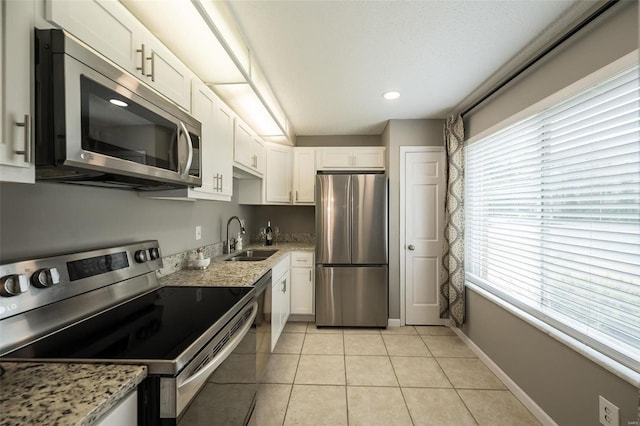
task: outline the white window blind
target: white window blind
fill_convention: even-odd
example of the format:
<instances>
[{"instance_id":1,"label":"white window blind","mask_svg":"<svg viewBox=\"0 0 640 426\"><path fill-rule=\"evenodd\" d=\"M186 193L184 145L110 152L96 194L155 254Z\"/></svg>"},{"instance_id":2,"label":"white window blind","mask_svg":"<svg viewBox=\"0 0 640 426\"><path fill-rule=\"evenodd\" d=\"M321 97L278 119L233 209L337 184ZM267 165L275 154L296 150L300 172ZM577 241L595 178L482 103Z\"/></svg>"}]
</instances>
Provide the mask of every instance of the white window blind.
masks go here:
<instances>
[{"instance_id":1,"label":"white window blind","mask_svg":"<svg viewBox=\"0 0 640 426\"><path fill-rule=\"evenodd\" d=\"M588 90L470 145L466 149L465 181L466 249L465 278L636 371L640 372L640 107L639 71L637 66L607 79Z\"/></svg>"}]
</instances>

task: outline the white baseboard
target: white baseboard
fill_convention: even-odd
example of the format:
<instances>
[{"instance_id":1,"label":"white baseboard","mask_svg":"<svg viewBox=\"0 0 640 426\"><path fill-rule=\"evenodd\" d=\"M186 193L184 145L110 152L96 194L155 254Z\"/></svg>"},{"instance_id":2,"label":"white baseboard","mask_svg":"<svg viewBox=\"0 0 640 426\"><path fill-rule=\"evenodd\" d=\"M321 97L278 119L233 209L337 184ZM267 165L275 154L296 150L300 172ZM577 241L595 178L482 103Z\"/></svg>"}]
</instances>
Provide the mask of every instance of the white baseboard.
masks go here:
<instances>
[{"instance_id":1,"label":"white baseboard","mask_svg":"<svg viewBox=\"0 0 640 426\"><path fill-rule=\"evenodd\" d=\"M388 327L400 327L401 325L401 320L399 319L388 319Z\"/></svg>"},{"instance_id":2,"label":"white baseboard","mask_svg":"<svg viewBox=\"0 0 640 426\"><path fill-rule=\"evenodd\" d=\"M471 340L458 328L451 328L460 338L479 358L505 385L524 406L545 426L558 426L556 422L530 397L492 360Z\"/></svg>"}]
</instances>

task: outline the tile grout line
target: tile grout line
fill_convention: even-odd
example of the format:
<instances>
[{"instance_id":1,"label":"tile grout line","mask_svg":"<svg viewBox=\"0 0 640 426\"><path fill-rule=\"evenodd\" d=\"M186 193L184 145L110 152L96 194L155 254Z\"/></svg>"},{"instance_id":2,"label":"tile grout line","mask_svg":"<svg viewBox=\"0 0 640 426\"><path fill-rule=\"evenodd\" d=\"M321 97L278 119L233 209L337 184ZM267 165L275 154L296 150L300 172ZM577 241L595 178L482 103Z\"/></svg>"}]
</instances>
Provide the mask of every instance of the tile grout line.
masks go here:
<instances>
[{"instance_id":1,"label":"tile grout line","mask_svg":"<svg viewBox=\"0 0 640 426\"><path fill-rule=\"evenodd\" d=\"M295 384L295 380L297 375L302 355L302 349L304 345L304 342L306 338L306 330L305 328L305 333L303 334L303 338L301 347L300 348L300 352L298 355L298 361L296 366L296 370L291 384L291 388L289 393L289 397L287 401L287 404L285 408L285 411L281 426L283 426L286 421L287 416ZM308 327L308 322L307 325Z\"/></svg>"}]
</instances>

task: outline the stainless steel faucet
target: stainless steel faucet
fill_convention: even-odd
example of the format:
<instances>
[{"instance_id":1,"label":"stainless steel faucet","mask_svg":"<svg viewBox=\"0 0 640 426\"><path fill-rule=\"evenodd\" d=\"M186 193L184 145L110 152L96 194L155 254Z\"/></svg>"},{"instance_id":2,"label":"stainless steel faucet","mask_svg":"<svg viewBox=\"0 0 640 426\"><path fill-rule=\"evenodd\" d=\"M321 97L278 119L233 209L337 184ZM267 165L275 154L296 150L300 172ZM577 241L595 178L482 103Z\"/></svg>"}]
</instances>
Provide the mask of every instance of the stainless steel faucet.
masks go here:
<instances>
[{"instance_id":1,"label":"stainless steel faucet","mask_svg":"<svg viewBox=\"0 0 640 426\"><path fill-rule=\"evenodd\" d=\"M235 251L235 247L236 243L235 239L229 239L229 227L231 223L234 219L237 220L240 226L242 234L245 234L244 220L241 219L236 216L229 217L227 224L227 231L225 244L223 246L223 254L228 254Z\"/></svg>"}]
</instances>

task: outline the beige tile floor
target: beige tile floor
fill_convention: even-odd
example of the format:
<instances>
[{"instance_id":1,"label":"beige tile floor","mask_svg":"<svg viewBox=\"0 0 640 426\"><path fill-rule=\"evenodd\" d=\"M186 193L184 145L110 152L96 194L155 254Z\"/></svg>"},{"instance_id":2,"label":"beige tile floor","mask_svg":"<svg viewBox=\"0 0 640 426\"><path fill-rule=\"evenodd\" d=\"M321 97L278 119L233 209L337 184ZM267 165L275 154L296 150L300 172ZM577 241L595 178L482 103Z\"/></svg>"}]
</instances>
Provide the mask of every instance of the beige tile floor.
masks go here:
<instances>
[{"instance_id":1,"label":"beige tile floor","mask_svg":"<svg viewBox=\"0 0 640 426\"><path fill-rule=\"evenodd\" d=\"M271 357L258 393L256 407L250 424L256 426L308 425L312 426L329 425L386 425L492 425L540 425L533 416L500 381L451 330L445 327L405 327L385 329L363 329L317 328L311 323L288 323Z\"/></svg>"}]
</instances>

